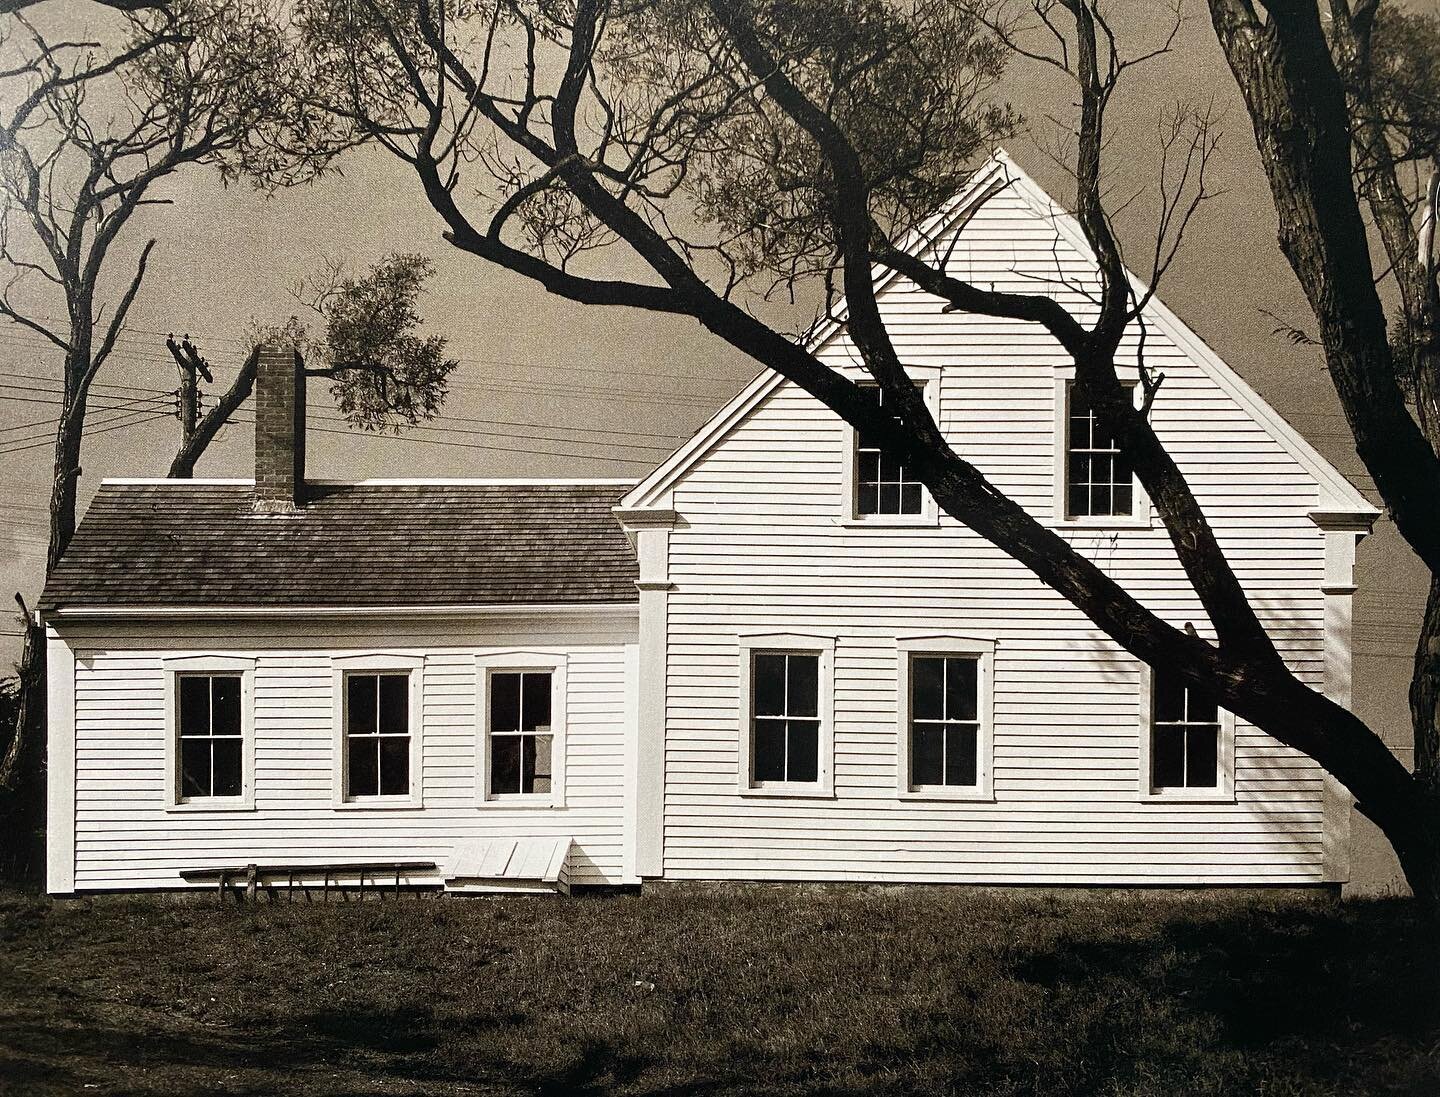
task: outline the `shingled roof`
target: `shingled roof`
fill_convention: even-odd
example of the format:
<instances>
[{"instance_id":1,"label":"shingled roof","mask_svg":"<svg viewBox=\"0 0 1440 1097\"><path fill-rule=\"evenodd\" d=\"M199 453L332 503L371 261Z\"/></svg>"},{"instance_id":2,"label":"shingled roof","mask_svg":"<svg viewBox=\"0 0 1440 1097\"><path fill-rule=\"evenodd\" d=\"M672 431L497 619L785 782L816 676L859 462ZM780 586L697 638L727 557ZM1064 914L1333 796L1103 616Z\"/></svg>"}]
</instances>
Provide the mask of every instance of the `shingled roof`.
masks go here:
<instances>
[{"instance_id":1,"label":"shingled roof","mask_svg":"<svg viewBox=\"0 0 1440 1097\"><path fill-rule=\"evenodd\" d=\"M374 607L616 603L636 601L637 564L631 546L610 510L627 485L606 483L367 483L311 486L307 505L295 516L256 515L252 508L253 491L249 483L112 481L102 484L63 559L48 578L40 603L44 611L72 607Z\"/></svg>"}]
</instances>

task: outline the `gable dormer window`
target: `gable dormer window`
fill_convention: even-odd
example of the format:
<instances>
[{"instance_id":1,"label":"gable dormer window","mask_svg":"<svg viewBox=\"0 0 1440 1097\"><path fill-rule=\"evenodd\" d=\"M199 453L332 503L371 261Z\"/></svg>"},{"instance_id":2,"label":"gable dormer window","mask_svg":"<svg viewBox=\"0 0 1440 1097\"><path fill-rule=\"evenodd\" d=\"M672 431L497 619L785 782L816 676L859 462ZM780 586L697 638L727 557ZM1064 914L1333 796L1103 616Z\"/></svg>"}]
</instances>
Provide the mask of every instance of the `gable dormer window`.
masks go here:
<instances>
[{"instance_id":1,"label":"gable dormer window","mask_svg":"<svg viewBox=\"0 0 1440 1097\"><path fill-rule=\"evenodd\" d=\"M934 525L937 519L936 507L929 493L899 458L889 453L869 431L855 429L846 423L844 430L846 439L845 500L843 519L847 524L866 525ZM917 383L933 416L938 414L935 402L939 376L929 376ZM877 385L870 383L863 386L875 393L884 408L885 394Z\"/></svg>"}]
</instances>

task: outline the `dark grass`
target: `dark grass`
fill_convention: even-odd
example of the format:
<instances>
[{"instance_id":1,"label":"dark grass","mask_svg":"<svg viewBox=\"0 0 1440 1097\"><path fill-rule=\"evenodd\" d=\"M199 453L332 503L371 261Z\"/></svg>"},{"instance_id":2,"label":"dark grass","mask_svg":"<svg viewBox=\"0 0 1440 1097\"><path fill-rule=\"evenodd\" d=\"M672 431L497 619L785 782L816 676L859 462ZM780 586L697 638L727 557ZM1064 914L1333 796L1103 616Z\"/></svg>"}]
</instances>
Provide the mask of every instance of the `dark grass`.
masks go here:
<instances>
[{"instance_id":1,"label":"dark grass","mask_svg":"<svg viewBox=\"0 0 1440 1097\"><path fill-rule=\"evenodd\" d=\"M0 1091L19 1094L681 1094L1264 1094L1269 1095L1440 1094L1440 942L1407 902L1323 903L1275 896L1002 892L842 888L673 889L643 896L557 900L439 898L343 904L226 906L177 899L110 897L54 903L17 892L0 893Z\"/></svg>"}]
</instances>

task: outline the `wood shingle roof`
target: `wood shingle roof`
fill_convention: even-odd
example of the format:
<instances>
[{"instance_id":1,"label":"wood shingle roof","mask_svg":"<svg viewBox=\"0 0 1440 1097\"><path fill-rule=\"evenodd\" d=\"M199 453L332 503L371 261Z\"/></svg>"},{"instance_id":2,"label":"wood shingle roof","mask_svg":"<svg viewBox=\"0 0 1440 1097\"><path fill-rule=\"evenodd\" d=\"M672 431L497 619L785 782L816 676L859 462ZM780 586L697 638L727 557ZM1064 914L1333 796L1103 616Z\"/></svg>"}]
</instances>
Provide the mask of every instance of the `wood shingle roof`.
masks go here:
<instances>
[{"instance_id":1,"label":"wood shingle roof","mask_svg":"<svg viewBox=\"0 0 1440 1097\"><path fill-rule=\"evenodd\" d=\"M308 504L296 515L256 515L252 510L252 488L247 483L168 482L106 482L100 487L63 559L49 576L40 603L44 611L70 607L374 607L621 603L636 601L637 564L631 546L610 510L626 487L617 483L367 483L311 486Z\"/></svg>"}]
</instances>

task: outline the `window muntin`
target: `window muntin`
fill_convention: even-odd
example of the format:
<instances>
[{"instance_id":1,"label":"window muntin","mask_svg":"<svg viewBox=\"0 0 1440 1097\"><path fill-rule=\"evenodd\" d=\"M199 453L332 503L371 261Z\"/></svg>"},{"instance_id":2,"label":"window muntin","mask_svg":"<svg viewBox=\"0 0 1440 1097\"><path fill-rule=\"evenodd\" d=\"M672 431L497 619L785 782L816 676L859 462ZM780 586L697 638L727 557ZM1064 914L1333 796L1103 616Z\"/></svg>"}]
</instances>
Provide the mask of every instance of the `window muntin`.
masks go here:
<instances>
[{"instance_id":1,"label":"window muntin","mask_svg":"<svg viewBox=\"0 0 1440 1097\"><path fill-rule=\"evenodd\" d=\"M178 706L178 801L183 802L219 798L237 798L243 796L244 742L242 718L242 675L227 673L182 673L177 676Z\"/></svg>"},{"instance_id":2,"label":"window muntin","mask_svg":"<svg viewBox=\"0 0 1440 1097\"><path fill-rule=\"evenodd\" d=\"M915 655L910 658L910 772L909 785L912 790L949 787L976 788L979 783L980 720L980 657L975 655Z\"/></svg>"},{"instance_id":3,"label":"window muntin","mask_svg":"<svg viewBox=\"0 0 1440 1097\"><path fill-rule=\"evenodd\" d=\"M345 796L347 800L381 797L405 797L411 794L410 672L369 672L351 671L345 675Z\"/></svg>"},{"instance_id":4,"label":"window muntin","mask_svg":"<svg viewBox=\"0 0 1440 1097\"><path fill-rule=\"evenodd\" d=\"M884 451L879 442L863 429L856 433L855 512L857 516L920 515L924 514L924 499L922 485L906 469L903 462ZM875 392L883 407L885 393L877 386L867 386Z\"/></svg>"},{"instance_id":5,"label":"window muntin","mask_svg":"<svg viewBox=\"0 0 1440 1097\"><path fill-rule=\"evenodd\" d=\"M1098 517L1124 517L1134 514L1134 494L1133 473L1117 442L1100 424L1093 408L1073 385L1067 385L1067 434L1065 460L1066 485L1065 490L1066 516L1073 518Z\"/></svg>"},{"instance_id":6,"label":"window muntin","mask_svg":"<svg viewBox=\"0 0 1440 1097\"><path fill-rule=\"evenodd\" d=\"M1219 789L1221 785L1220 743L1221 739L1221 715L1215 698L1184 684L1170 674L1156 669L1154 676L1151 729L1151 789L1157 792L1169 789Z\"/></svg>"},{"instance_id":7,"label":"window muntin","mask_svg":"<svg viewBox=\"0 0 1440 1097\"><path fill-rule=\"evenodd\" d=\"M751 657L752 706L751 723L752 749L752 785L762 787L770 784L819 783L819 763L821 718L819 705L820 656L816 653L754 651Z\"/></svg>"},{"instance_id":8,"label":"window muntin","mask_svg":"<svg viewBox=\"0 0 1440 1097\"><path fill-rule=\"evenodd\" d=\"M554 744L553 703L553 673L548 670L538 671L495 671L490 674L489 708L490 763L488 795L493 796L540 794L548 795L552 792Z\"/></svg>"}]
</instances>

